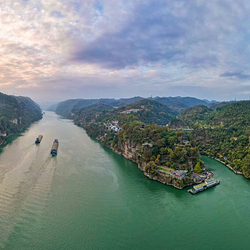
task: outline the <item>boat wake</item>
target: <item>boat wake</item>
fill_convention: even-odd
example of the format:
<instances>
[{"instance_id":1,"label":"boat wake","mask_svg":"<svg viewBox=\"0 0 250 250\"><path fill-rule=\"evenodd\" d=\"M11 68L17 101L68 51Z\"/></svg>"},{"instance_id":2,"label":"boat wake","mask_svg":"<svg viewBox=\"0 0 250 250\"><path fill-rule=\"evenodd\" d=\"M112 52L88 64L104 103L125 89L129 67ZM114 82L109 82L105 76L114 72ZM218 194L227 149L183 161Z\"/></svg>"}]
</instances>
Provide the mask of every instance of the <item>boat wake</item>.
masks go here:
<instances>
[{"instance_id":1,"label":"boat wake","mask_svg":"<svg viewBox=\"0 0 250 250\"><path fill-rule=\"evenodd\" d=\"M25 228L30 228L32 224L31 217L36 221L38 211L41 215L44 211L44 208L49 197L52 185L54 175L57 164L57 160L53 158L49 155L45 160L40 159L38 153L39 148L38 147L32 160L27 161L25 157L23 157L23 161L12 170L14 171L19 169L19 177L22 180L17 181L17 179L10 181L7 179L0 184L0 224L5 230L0 235L0 248L4 246L7 241L11 238L11 235L15 234L19 229L20 224L26 223L30 224ZM28 156L28 152L24 155ZM15 186L16 183L20 183ZM32 147L28 148L31 150Z\"/></svg>"}]
</instances>

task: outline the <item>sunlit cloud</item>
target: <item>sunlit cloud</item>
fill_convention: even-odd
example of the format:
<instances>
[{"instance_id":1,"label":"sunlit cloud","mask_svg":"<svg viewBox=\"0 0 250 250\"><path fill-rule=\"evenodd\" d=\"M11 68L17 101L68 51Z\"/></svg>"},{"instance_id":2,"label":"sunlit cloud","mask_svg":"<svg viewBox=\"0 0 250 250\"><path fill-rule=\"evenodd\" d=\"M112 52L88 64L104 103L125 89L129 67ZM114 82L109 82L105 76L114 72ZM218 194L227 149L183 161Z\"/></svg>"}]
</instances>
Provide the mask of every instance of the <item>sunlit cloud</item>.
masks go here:
<instances>
[{"instance_id":1,"label":"sunlit cloud","mask_svg":"<svg viewBox=\"0 0 250 250\"><path fill-rule=\"evenodd\" d=\"M211 99L248 98L248 86L250 89L250 50L249 43L250 33L249 20L250 2L246 0L225 0L211 1L199 0L193 1L179 0L175 1L165 0L154 1L118 0L54 1L37 0L23 1L6 0L0 2L0 91L30 96L40 101L44 99L62 100L67 98L82 97L86 98L107 97L122 97L136 95L146 96L155 95L188 95Z\"/></svg>"}]
</instances>

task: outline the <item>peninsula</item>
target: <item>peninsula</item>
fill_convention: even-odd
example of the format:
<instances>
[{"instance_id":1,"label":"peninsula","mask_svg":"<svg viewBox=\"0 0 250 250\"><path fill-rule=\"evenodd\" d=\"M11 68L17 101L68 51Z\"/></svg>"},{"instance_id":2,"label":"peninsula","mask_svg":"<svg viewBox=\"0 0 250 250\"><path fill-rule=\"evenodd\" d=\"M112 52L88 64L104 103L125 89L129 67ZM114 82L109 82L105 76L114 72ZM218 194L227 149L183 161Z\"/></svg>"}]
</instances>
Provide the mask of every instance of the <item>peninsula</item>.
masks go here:
<instances>
[{"instance_id":1,"label":"peninsula","mask_svg":"<svg viewBox=\"0 0 250 250\"><path fill-rule=\"evenodd\" d=\"M193 184L200 183L214 174L207 170L200 158L199 149L190 142L189 136L182 132L176 132L168 128L166 124L171 122L178 114L178 110L169 107L155 100L141 99L141 100L117 107L112 106L101 101L95 104L89 105L80 109L76 106L67 112L74 121L76 125L83 127L90 137L97 139L106 146L118 154L126 158L135 162L148 178L159 181L165 184L170 185L180 189ZM73 104L73 101L68 102ZM81 104L85 103L82 100Z\"/></svg>"}]
</instances>

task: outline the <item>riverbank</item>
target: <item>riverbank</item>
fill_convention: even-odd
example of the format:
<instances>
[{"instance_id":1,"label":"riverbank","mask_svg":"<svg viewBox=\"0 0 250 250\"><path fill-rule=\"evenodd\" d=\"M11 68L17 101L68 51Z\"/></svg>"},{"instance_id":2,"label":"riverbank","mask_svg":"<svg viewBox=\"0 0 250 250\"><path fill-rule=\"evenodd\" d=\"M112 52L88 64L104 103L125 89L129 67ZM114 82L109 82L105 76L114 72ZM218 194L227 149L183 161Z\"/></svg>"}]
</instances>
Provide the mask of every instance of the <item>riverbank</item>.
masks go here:
<instances>
[{"instance_id":1,"label":"riverbank","mask_svg":"<svg viewBox=\"0 0 250 250\"><path fill-rule=\"evenodd\" d=\"M21 136L22 136L22 134L26 132L32 125L38 122L44 118L41 118L41 119L34 121L25 127L21 129L21 130L14 133L10 134L6 137L0 141L0 153L2 152L5 147ZM34 139L35 141L35 138Z\"/></svg>"},{"instance_id":2,"label":"riverbank","mask_svg":"<svg viewBox=\"0 0 250 250\"><path fill-rule=\"evenodd\" d=\"M217 161L221 163L227 167L236 174L242 175L244 174L240 171L237 171L232 168L234 167L232 167L228 164L225 163L219 159L211 156L208 156L208 157Z\"/></svg>"}]
</instances>

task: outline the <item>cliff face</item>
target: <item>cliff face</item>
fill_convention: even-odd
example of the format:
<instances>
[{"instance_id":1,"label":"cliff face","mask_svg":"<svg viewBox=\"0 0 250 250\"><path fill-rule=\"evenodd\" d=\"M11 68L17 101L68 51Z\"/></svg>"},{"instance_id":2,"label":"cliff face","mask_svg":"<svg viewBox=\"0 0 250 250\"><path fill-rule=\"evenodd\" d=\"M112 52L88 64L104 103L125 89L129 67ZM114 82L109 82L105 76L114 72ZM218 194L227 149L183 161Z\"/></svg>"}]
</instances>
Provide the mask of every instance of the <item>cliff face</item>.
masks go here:
<instances>
[{"instance_id":1,"label":"cliff face","mask_svg":"<svg viewBox=\"0 0 250 250\"><path fill-rule=\"evenodd\" d=\"M144 171L144 175L153 180L155 180L167 185L171 185L172 186L179 189L183 189L185 187L196 184L202 182L200 181L196 182L194 181L190 178L186 176L183 180L178 180L180 179L173 178L164 174L159 173L155 176L152 176L145 172Z\"/></svg>"},{"instance_id":2,"label":"cliff face","mask_svg":"<svg viewBox=\"0 0 250 250\"><path fill-rule=\"evenodd\" d=\"M179 189L183 189L184 187L199 183L203 181L203 179L193 180L190 176L186 176L182 179L175 178L169 175L163 174L165 173L155 172L152 176L149 172L146 167L147 163L142 161L140 158L140 153L142 150L143 146L139 144L136 144L129 141L131 140L127 140L122 144L121 144L113 146L108 147L116 153L136 163L137 163L138 168L142 171L143 171L145 176L153 180L158 181L166 185L170 185L174 187ZM104 138L100 137L97 139L105 143Z\"/></svg>"},{"instance_id":3,"label":"cliff face","mask_svg":"<svg viewBox=\"0 0 250 250\"><path fill-rule=\"evenodd\" d=\"M139 146L136 145L132 143L128 140L123 144L125 145L119 145L119 149L115 149L115 151L117 151L121 153L124 157L131 160L135 162L139 162L138 161L137 153Z\"/></svg>"}]
</instances>

